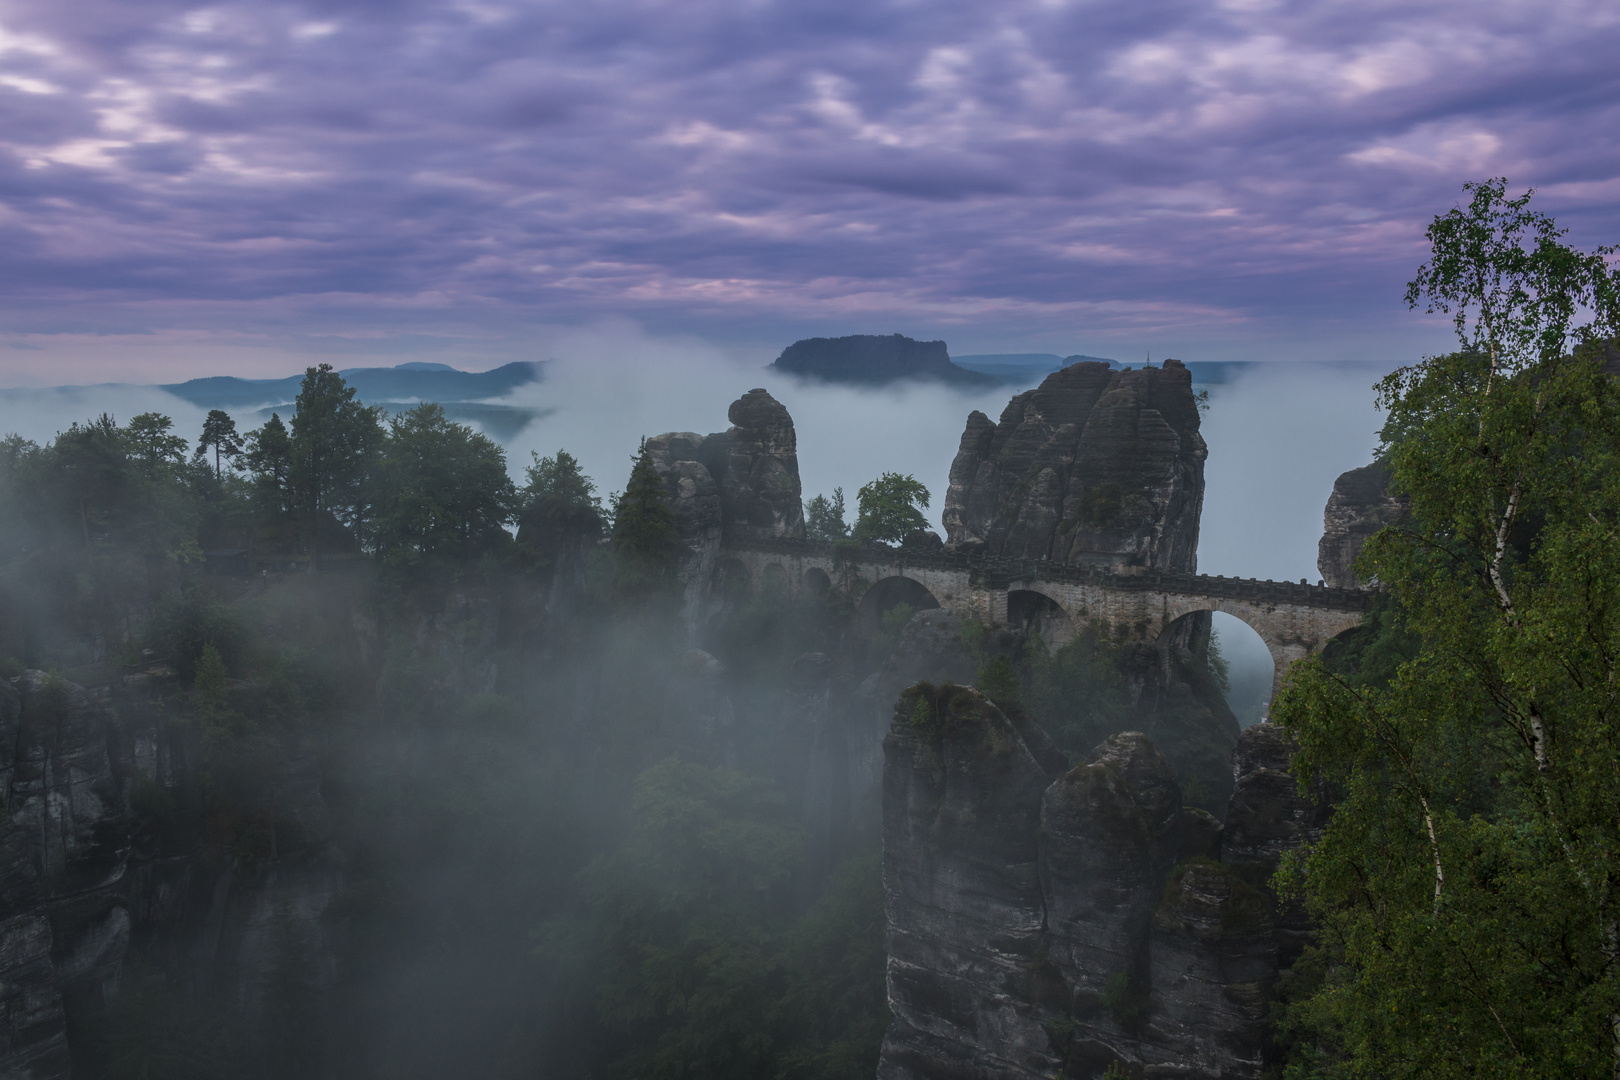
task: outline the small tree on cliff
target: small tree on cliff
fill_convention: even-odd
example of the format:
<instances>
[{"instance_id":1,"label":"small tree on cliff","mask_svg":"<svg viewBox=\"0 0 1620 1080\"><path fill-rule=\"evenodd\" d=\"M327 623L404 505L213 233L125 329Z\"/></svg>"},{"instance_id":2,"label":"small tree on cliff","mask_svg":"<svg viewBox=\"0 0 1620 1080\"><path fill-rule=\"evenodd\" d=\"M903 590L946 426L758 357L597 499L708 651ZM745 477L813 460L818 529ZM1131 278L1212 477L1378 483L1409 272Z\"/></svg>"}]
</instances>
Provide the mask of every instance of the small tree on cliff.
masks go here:
<instances>
[{"instance_id":1,"label":"small tree on cliff","mask_svg":"<svg viewBox=\"0 0 1620 1080\"><path fill-rule=\"evenodd\" d=\"M845 518L846 511L844 494L841 487L836 487L831 498L818 494L806 505L806 530L808 538L814 541L829 543L848 537L850 530Z\"/></svg>"},{"instance_id":2,"label":"small tree on cliff","mask_svg":"<svg viewBox=\"0 0 1620 1080\"><path fill-rule=\"evenodd\" d=\"M650 598L673 591L677 578L680 550L679 540L665 485L654 466L644 439L625 489L616 502L611 539L614 561L614 592L622 599Z\"/></svg>"},{"instance_id":3,"label":"small tree on cliff","mask_svg":"<svg viewBox=\"0 0 1620 1080\"><path fill-rule=\"evenodd\" d=\"M1400 629L1417 641L1416 654L1374 683L1314 658L1295 666L1272 714L1300 739L1295 768L1302 778L1323 777L1339 795L1326 834L1284 880L1301 888L1319 927L1326 982L1302 1007L1312 1057L1331 1050L1328 1075L1398 1077L1612 1077L1620 1074L1620 698L1615 691L1620 627L1620 387L1603 372L1600 339L1620 331L1620 276L1605 264L1612 248L1586 254L1566 246L1553 222L1495 180L1467 186L1472 202L1435 219L1428 232L1433 253L1408 290L1409 304L1453 314L1464 350L1395 372L1379 386L1394 488L1411 500L1411 518L1368 541L1358 571L1386 583Z\"/></svg>"},{"instance_id":4,"label":"small tree on cliff","mask_svg":"<svg viewBox=\"0 0 1620 1080\"><path fill-rule=\"evenodd\" d=\"M863 486L858 493L858 516L854 531L855 539L872 540L888 543L899 543L912 534L927 530L928 522L920 510L929 507L930 495L926 487L909 474L886 472L877 479Z\"/></svg>"}]
</instances>

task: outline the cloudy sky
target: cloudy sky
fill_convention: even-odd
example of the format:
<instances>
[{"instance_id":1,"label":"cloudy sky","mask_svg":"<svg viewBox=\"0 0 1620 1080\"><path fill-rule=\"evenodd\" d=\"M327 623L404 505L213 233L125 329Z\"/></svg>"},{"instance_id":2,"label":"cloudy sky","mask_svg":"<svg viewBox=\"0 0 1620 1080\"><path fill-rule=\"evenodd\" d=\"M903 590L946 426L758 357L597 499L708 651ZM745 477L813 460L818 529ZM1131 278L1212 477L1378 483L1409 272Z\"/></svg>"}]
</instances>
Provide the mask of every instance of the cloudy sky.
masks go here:
<instances>
[{"instance_id":1,"label":"cloudy sky","mask_svg":"<svg viewBox=\"0 0 1620 1080\"><path fill-rule=\"evenodd\" d=\"M193 4L155 0L0 0L0 385L287 372L316 357L351 364L433 358L472 367L537 357L594 325L696 343L763 362L794 338L818 333L897 332L949 341L953 352L1044 351L1199 359L1402 358L1445 345L1445 328L1404 312L1399 293L1422 256L1422 226L1458 198L1463 181L1498 174L1531 186L1583 247L1620 239L1620 5L1613 0L1283 0L807 0L534 2L414 0Z\"/></svg>"}]
</instances>

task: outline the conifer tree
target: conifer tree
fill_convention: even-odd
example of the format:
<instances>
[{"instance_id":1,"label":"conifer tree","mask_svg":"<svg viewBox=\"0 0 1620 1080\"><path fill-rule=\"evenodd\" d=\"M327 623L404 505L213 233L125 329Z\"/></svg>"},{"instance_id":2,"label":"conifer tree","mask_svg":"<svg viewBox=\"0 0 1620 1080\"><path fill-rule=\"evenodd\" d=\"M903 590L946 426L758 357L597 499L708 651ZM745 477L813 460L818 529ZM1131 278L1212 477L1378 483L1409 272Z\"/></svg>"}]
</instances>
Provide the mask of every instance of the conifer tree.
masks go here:
<instances>
[{"instance_id":1,"label":"conifer tree","mask_svg":"<svg viewBox=\"0 0 1620 1080\"><path fill-rule=\"evenodd\" d=\"M616 505L611 539L615 562L614 579L615 592L622 598L649 597L671 591L676 583L680 550L679 540L665 485L654 466L649 452L643 439L628 482Z\"/></svg>"}]
</instances>

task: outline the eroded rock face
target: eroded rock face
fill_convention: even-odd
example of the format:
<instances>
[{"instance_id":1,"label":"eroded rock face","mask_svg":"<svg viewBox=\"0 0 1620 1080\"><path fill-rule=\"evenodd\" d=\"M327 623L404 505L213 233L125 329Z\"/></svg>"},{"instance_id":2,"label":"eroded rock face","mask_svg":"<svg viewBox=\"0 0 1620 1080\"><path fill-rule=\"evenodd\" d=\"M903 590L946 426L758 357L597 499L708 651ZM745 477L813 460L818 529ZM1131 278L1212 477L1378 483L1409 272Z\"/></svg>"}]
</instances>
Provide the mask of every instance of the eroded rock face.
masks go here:
<instances>
[{"instance_id":1,"label":"eroded rock face","mask_svg":"<svg viewBox=\"0 0 1620 1080\"><path fill-rule=\"evenodd\" d=\"M646 446L655 469L664 481L680 541L686 549L680 572L688 620L694 620L715 579L719 547L724 540L803 539L805 534L794 425L786 409L763 389L752 390L734 402L727 412L733 426L726 431L705 436L690 432L667 433L647 439Z\"/></svg>"},{"instance_id":2,"label":"eroded rock face","mask_svg":"<svg viewBox=\"0 0 1620 1080\"><path fill-rule=\"evenodd\" d=\"M1355 574L1354 563L1367 539L1386 525L1404 516L1408 509L1406 501L1392 494L1389 489L1391 474L1387 464L1376 463L1348 471L1338 476L1324 512L1324 533L1319 542L1318 568L1326 585L1339 588L1360 588L1369 585Z\"/></svg>"},{"instance_id":3,"label":"eroded rock face","mask_svg":"<svg viewBox=\"0 0 1620 1080\"><path fill-rule=\"evenodd\" d=\"M100 983L115 976L129 941L130 919L118 891L129 858L129 817L123 781L115 772L106 712L79 686L30 670L11 682L0 681L0 789L4 792L6 812L0 824L0 1060L0 1075L42 1079L70 1075L63 994L77 982Z\"/></svg>"},{"instance_id":4,"label":"eroded rock face","mask_svg":"<svg viewBox=\"0 0 1620 1080\"><path fill-rule=\"evenodd\" d=\"M955 712L924 709L941 691L921 686L903 694L885 749L886 892L891 929L890 994L896 1018L885 1043L879 1077L951 1078L1033 1076L1100 1077L1117 1064L1129 1075L1225 1080L1261 1076L1271 996L1281 969L1296 956L1303 927L1298 911L1280 909L1267 884L1284 850L1319 834L1322 811L1299 793L1286 769L1293 745L1284 731L1263 723L1244 732L1233 755L1235 784L1226 827L1202 810L1185 808L1168 766L1149 738L1137 732L1110 736L1085 763L1048 782L1015 725L966 696ZM1040 894L1033 900L1024 867L1034 835ZM1032 835L1028 807L1035 786L1043 788ZM934 716L973 718L936 732Z\"/></svg>"},{"instance_id":5,"label":"eroded rock face","mask_svg":"<svg viewBox=\"0 0 1620 1080\"><path fill-rule=\"evenodd\" d=\"M720 487L722 528L726 538L738 540L784 538L803 539L804 533L802 494L796 451L796 431L787 409L762 389L751 390L729 406L728 417L732 425L727 431L705 438L700 457Z\"/></svg>"},{"instance_id":6,"label":"eroded rock face","mask_svg":"<svg viewBox=\"0 0 1620 1080\"><path fill-rule=\"evenodd\" d=\"M981 412L971 413L951 470L943 517L949 545L958 549L984 546L992 555L1076 563L1123 564L1176 572L1194 571L1207 449L1199 431L1199 412L1186 367L1169 359L1162 367L1118 372L1099 362L1079 362L1047 377L1037 389L1014 396L995 425Z\"/></svg>"},{"instance_id":7,"label":"eroded rock face","mask_svg":"<svg viewBox=\"0 0 1620 1080\"><path fill-rule=\"evenodd\" d=\"M1148 993L1146 930L1165 877L1179 857L1181 797L1168 766L1149 738L1139 732L1111 735L1085 762L1058 779L1044 792L1040 825L1041 873L1049 939L1049 953L1064 976L1073 1003L1074 1047L1083 1057L1100 1059L1104 1068L1123 1052L1118 1048L1130 1035L1132 1005Z\"/></svg>"},{"instance_id":8,"label":"eroded rock face","mask_svg":"<svg viewBox=\"0 0 1620 1080\"><path fill-rule=\"evenodd\" d=\"M919 685L901 694L885 744L884 811L884 877L889 930L888 995L894 1019L884 1041L878 1076L887 1080L928 1077L1034 1078L1054 1076L1061 1066L1037 1003L1048 995L1061 1005L1062 986L1042 952L1043 907L1037 861L1041 793L1050 779L1004 715L971 687Z\"/></svg>"}]
</instances>

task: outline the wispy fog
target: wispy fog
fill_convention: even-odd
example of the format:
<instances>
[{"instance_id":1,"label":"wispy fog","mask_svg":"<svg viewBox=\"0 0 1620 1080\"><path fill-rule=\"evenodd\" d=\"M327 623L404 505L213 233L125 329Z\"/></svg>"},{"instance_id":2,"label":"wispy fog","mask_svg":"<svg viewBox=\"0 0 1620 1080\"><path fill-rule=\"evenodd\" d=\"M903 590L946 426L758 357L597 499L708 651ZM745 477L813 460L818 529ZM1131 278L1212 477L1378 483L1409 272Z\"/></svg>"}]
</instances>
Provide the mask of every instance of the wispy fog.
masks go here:
<instances>
[{"instance_id":1,"label":"wispy fog","mask_svg":"<svg viewBox=\"0 0 1620 1080\"><path fill-rule=\"evenodd\" d=\"M698 341L650 337L627 325L602 327L557 341L545 380L522 388L501 403L547 410L507 443L512 472L520 481L531 450L547 455L563 447L576 456L605 494L622 488L640 437L675 430L709 433L727 428L727 406L748 389L763 386L788 407L797 427L801 473L805 498L843 486L852 516L857 488L886 470L914 474L933 494L930 517L938 523L949 472L968 412L977 408L997 419L1016 386L969 393L931 385L865 389L804 383ZM1315 561L1324 504L1337 474L1370 461L1380 419L1372 404L1372 384L1388 367L1348 365L1258 365L1232 382L1214 387L1202 427L1210 450L1198 566L1206 573L1285 580L1318 579ZM108 386L0 391L0 430L44 442L72 422L109 412L121 421L149 409L172 416L177 433L195 439L205 411L152 387ZM254 410L240 410L236 418L245 430L261 422Z\"/></svg>"},{"instance_id":2,"label":"wispy fog","mask_svg":"<svg viewBox=\"0 0 1620 1080\"><path fill-rule=\"evenodd\" d=\"M1394 366L1289 364L1256 366L1232 383L1214 387L1202 430L1209 449L1198 561L1200 572L1266 579L1317 581L1316 553L1323 526L1323 509L1338 474L1370 462L1382 420L1373 406L1372 384Z\"/></svg>"},{"instance_id":3,"label":"wispy fog","mask_svg":"<svg viewBox=\"0 0 1620 1080\"><path fill-rule=\"evenodd\" d=\"M668 431L716 432L726 429L728 405L750 389L762 386L787 407L795 422L805 498L843 486L852 516L857 488L886 470L913 474L932 491L931 517L938 522L949 471L968 413L977 407L996 417L1013 391L1002 388L967 394L935 385L869 390L807 383L769 371L756 360L743 362L703 345L650 339L630 331L603 331L560 344L545 381L524 388L503 401L557 410L531 424L509 446L514 471L518 473L533 449L546 456L563 447L578 458L605 493L622 488L640 438Z\"/></svg>"},{"instance_id":4,"label":"wispy fog","mask_svg":"<svg viewBox=\"0 0 1620 1080\"><path fill-rule=\"evenodd\" d=\"M174 422L176 433L194 440L200 432L206 411L154 387L106 384L92 386L43 389L0 389L0 437L16 434L44 445L74 422L92 419L105 412L122 424L141 412L154 411L169 416ZM258 424L241 413L237 423Z\"/></svg>"}]
</instances>

